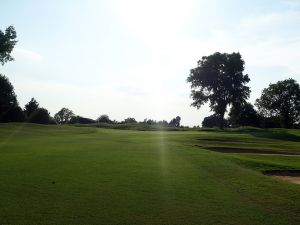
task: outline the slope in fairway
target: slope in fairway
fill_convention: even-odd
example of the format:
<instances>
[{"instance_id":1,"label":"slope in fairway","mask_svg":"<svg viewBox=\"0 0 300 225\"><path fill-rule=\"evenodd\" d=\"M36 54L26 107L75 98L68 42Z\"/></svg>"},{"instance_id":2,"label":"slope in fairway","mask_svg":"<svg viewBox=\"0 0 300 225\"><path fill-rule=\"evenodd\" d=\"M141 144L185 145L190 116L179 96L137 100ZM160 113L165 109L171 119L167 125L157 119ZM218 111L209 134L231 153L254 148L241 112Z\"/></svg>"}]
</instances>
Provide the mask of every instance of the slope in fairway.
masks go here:
<instances>
[{"instance_id":1,"label":"slope in fairway","mask_svg":"<svg viewBox=\"0 0 300 225\"><path fill-rule=\"evenodd\" d=\"M62 126L47 126L23 124L0 124L0 224L300 224L300 185L294 184L263 175L260 171L274 169L300 169L300 158L290 156L264 155L228 154L211 151L207 147L233 146L244 148L287 150L298 153L300 149L299 133L295 132L286 136L277 134L243 132L229 133L185 131L187 132L144 132Z\"/></svg>"}]
</instances>

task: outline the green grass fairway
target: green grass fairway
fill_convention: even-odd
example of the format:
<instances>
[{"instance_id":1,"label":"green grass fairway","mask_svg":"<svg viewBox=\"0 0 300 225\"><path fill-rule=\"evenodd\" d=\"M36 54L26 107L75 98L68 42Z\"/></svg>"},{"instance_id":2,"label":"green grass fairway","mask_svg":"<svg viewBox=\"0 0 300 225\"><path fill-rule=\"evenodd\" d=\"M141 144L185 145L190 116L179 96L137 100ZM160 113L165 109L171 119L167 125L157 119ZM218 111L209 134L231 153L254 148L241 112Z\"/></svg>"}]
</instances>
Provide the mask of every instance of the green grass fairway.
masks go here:
<instances>
[{"instance_id":1,"label":"green grass fairway","mask_svg":"<svg viewBox=\"0 0 300 225\"><path fill-rule=\"evenodd\" d=\"M240 129L223 132L215 131L136 131L104 129L91 127L49 126L22 124L0 124L0 224L206 224L244 224L281 224L300 224L300 185L276 179L262 174L264 170L300 169L300 157L294 156L221 153L215 150L241 149L290 154L300 153L300 131Z\"/></svg>"}]
</instances>

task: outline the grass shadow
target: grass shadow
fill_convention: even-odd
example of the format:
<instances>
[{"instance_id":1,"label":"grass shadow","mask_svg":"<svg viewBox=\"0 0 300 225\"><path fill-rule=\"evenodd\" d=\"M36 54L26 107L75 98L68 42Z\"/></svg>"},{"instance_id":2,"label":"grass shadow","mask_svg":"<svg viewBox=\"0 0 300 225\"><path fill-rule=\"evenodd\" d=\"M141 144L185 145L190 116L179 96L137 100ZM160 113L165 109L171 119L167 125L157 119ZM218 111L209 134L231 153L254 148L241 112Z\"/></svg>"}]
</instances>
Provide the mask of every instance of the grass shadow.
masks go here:
<instances>
[{"instance_id":1,"label":"grass shadow","mask_svg":"<svg viewBox=\"0 0 300 225\"><path fill-rule=\"evenodd\" d=\"M218 129L210 130L212 132L228 133L237 134L247 134L251 135L255 137L262 138L279 140L284 141L300 142L300 136L290 133L285 129L279 129L281 128L275 129L266 129L256 128L248 127L250 128L246 128L228 129L222 130Z\"/></svg>"},{"instance_id":2,"label":"grass shadow","mask_svg":"<svg viewBox=\"0 0 300 225\"><path fill-rule=\"evenodd\" d=\"M243 132L246 132L255 137L271 139L286 141L299 142L300 142L300 136L290 133L286 130L282 129L268 130L270 129L247 129Z\"/></svg>"}]
</instances>

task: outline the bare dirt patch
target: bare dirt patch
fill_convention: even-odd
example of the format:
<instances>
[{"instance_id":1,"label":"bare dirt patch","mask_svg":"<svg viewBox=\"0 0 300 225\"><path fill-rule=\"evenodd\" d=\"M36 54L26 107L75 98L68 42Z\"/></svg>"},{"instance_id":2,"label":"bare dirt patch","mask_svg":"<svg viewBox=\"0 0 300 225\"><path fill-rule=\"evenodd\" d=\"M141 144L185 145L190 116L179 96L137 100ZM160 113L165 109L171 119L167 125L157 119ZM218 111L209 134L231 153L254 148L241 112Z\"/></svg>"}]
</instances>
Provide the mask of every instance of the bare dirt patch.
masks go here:
<instances>
[{"instance_id":1,"label":"bare dirt patch","mask_svg":"<svg viewBox=\"0 0 300 225\"><path fill-rule=\"evenodd\" d=\"M300 170L275 170L271 171L264 171L263 174L274 177L275 178L291 182L300 185Z\"/></svg>"}]
</instances>

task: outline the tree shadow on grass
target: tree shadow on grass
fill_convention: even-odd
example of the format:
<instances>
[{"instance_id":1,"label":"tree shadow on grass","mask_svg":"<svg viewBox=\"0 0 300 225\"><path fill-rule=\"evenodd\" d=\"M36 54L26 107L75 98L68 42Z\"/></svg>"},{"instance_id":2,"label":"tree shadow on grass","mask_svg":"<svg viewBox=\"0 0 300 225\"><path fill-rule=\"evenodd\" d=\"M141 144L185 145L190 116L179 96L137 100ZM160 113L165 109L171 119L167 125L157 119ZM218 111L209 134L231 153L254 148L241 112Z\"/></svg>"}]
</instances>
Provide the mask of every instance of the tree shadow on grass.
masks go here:
<instances>
[{"instance_id":1,"label":"tree shadow on grass","mask_svg":"<svg viewBox=\"0 0 300 225\"><path fill-rule=\"evenodd\" d=\"M296 135L290 133L284 132L266 132L262 133L258 133L252 134L254 136L264 138L274 139L287 141L300 142L300 137Z\"/></svg>"},{"instance_id":2,"label":"tree shadow on grass","mask_svg":"<svg viewBox=\"0 0 300 225\"><path fill-rule=\"evenodd\" d=\"M262 138L272 139L286 141L300 142L300 136L287 132L287 130L281 129L270 130L268 129L257 129L253 128L253 129L250 128L242 130L236 132L239 133L247 133L255 137Z\"/></svg>"},{"instance_id":3,"label":"tree shadow on grass","mask_svg":"<svg viewBox=\"0 0 300 225\"><path fill-rule=\"evenodd\" d=\"M262 138L280 140L285 141L300 142L300 136L290 133L285 129L269 129L251 128L240 128L236 129L228 129L222 130L218 129L210 130L212 132L228 133L235 134L247 134L251 135L255 137Z\"/></svg>"}]
</instances>

